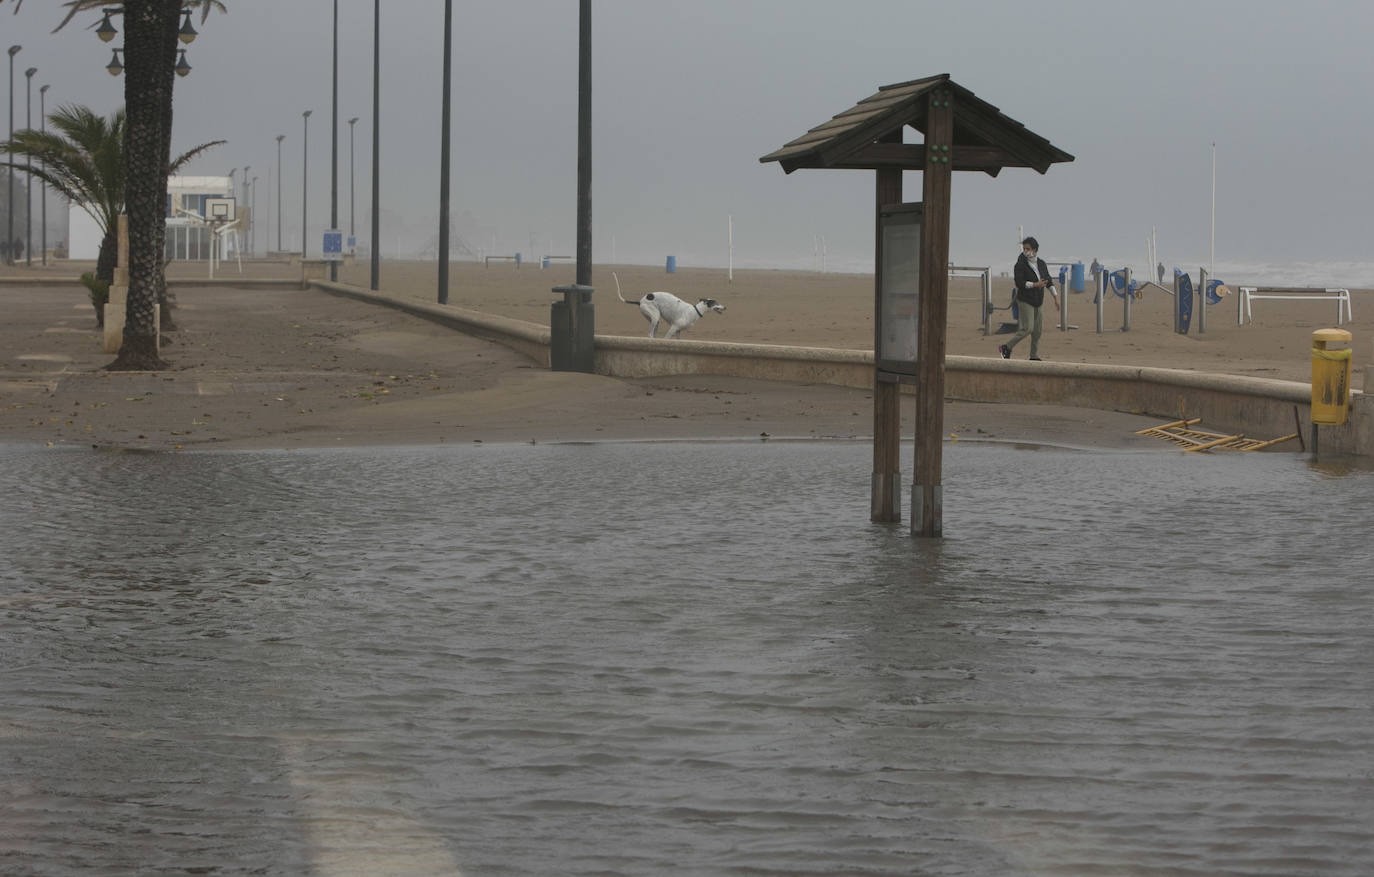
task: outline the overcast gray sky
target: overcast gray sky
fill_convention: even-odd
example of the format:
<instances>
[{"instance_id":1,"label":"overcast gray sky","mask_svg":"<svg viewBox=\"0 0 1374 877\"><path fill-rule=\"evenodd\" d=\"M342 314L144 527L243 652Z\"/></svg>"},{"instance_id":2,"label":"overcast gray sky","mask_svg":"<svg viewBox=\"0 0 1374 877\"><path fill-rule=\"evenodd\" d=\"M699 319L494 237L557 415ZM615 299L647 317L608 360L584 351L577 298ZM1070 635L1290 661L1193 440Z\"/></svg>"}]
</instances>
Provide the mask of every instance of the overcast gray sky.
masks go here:
<instances>
[{"instance_id":1,"label":"overcast gray sky","mask_svg":"<svg viewBox=\"0 0 1374 877\"><path fill-rule=\"evenodd\" d=\"M1374 4L1363 0L1042 0L1038 3L774 0L596 0L594 4L594 257L653 264L672 254L683 267L726 264L728 215L734 218L735 267L811 267L817 236L824 236L830 269L872 270L872 171L804 171L789 175L757 159L884 85L942 72L1077 158L1042 175L1024 169L955 175L951 257L960 264L1010 265L1019 228L1037 236L1047 257L1145 265L1145 237L1157 226L1160 255L1169 266L1195 267L1208 261L1213 141L1216 145L1216 260L1219 266L1314 263L1337 273L1367 274L1374 266L1366 236L1374 190L1372 114ZM574 247L577 33L576 0L455 0L453 36L453 231L474 248L571 254ZM212 15L187 55L195 72L177 82L174 151L220 137L230 141L188 169L207 176L250 165L257 182L259 240L270 209L275 239L276 134L284 134L282 203L286 240L300 241L303 110L309 109L310 237L315 241L329 216L331 0L226 0L228 15ZM438 0L385 0L382 4L382 169L383 251L417 252L437 234L443 3ZM99 17L88 14L52 35L62 13L58 0L27 0L19 14L0 13L0 43L24 45L15 63L15 124L24 122L24 69L35 65L33 112L38 115L38 85L49 83L48 107L73 101L107 112L122 102L122 82L103 71L110 53L88 29ZM365 243L370 209L372 1L340 0L340 226L349 228L349 117L360 116L355 132L357 236ZM905 179L909 200L919 199L919 173Z\"/></svg>"}]
</instances>

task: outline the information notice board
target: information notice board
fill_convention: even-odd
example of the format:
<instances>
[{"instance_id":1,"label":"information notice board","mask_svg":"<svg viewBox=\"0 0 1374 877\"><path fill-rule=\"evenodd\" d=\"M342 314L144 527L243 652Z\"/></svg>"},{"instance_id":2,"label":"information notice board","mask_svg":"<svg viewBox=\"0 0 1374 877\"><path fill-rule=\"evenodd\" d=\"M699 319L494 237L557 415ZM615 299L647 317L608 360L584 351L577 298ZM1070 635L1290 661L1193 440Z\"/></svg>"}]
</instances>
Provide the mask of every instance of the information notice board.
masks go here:
<instances>
[{"instance_id":1,"label":"information notice board","mask_svg":"<svg viewBox=\"0 0 1374 877\"><path fill-rule=\"evenodd\" d=\"M920 258L923 214L923 203L917 202L882 208L880 215L880 228L878 270L879 303L876 359L879 371L901 376L915 376L918 345Z\"/></svg>"}]
</instances>

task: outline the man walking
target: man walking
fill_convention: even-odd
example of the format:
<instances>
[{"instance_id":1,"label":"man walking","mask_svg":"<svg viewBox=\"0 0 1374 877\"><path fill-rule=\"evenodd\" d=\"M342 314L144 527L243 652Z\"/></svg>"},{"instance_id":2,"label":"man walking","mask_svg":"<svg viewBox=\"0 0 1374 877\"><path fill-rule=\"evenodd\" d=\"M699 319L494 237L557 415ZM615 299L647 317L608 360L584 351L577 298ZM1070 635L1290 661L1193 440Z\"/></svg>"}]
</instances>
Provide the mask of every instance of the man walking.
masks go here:
<instances>
[{"instance_id":1,"label":"man walking","mask_svg":"<svg viewBox=\"0 0 1374 877\"><path fill-rule=\"evenodd\" d=\"M1047 287L1058 305L1058 294L1055 290L1046 263L1038 258L1038 243L1034 237L1028 237L1023 240L1023 250L1014 267L1014 278L1018 315L1018 330L1007 342L999 347L999 352L1003 359L1010 359L1012 350L1022 339L1029 335L1031 339L1030 360L1040 362L1039 343L1042 332L1044 291Z\"/></svg>"}]
</instances>

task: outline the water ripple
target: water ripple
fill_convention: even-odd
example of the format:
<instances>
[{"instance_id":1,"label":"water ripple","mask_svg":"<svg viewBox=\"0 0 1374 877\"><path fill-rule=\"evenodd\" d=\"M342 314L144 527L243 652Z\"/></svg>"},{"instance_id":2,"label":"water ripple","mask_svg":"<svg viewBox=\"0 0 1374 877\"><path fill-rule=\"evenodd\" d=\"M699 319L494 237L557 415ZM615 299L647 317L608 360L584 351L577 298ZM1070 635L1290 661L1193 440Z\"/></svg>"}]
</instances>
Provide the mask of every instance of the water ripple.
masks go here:
<instances>
[{"instance_id":1,"label":"water ripple","mask_svg":"<svg viewBox=\"0 0 1374 877\"><path fill-rule=\"evenodd\" d=\"M0 754L0 871L31 874L104 873L826 874L891 873L970 875L1137 873L1364 875L1374 858L1370 701L1374 663L1366 522L1374 517L1374 476L1312 467L1293 454L1195 457L955 445L945 455L945 540L925 541L867 521L868 448L859 444L562 445L133 456L0 448L0 540L10 561L0 572Z\"/></svg>"}]
</instances>

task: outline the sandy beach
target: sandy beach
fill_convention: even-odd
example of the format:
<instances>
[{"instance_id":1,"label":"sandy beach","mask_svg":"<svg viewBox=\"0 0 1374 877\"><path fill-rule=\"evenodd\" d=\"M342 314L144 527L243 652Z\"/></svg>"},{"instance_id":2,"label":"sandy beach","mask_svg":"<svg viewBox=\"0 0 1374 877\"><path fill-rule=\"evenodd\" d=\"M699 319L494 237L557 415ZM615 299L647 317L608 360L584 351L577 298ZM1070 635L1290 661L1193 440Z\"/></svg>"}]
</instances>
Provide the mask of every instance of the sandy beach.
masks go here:
<instances>
[{"instance_id":1,"label":"sandy beach","mask_svg":"<svg viewBox=\"0 0 1374 877\"><path fill-rule=\"evenodd\" d=\"M168 269L177 286L176 331L167 334L164 355L173 367L160 373L110 373L85 290L75 284L25 284L23 278L76 277L82 264L1 270L0 299L4 306L0 441L137 450L322 447L379 444L617 440L863 438L872 435L870 394L841 388L710 377L623 379L549 372L514 352L405 314L320 292L271 287L194 286L206 266L184 262ZM616 300L615 273L628 300L659 288L692 300L709 296L727 305L726 313L704 317L688 335L695 339L872 349L872 276L784 271L736 271L732 282L722 269L598 266L595 274L597 334L644 335L648 326L637 310ZM1256 301L1253 323L1238 327L1234 296L1210 309L1206 335L1173 333L1170 297L1152 288L1133 304L1131 332L1122 332L1122 300L1110 297L1100 335L1091 294L1069 294L1071 331L1046 328L1041 353L1045 359L1165 367L1301 381L1310 379L1310 333L1336 323L1332 302ZM1134 436L1134 430L1157 420L1124 413L1042 406L948 403L945 428L953 440L1047 441L1071 445L1164 449L1161 442ZM452 264L449 304L546 325L554 286L573 282L572 265ZM982 335L978 280L951 281L948 353L993 357L1004 336ZM380 276L384 292L434 302L437 270L433 263L385 262ZM1373 320L1366 292L1353 291L1355 388L1361 387ZM223 264L219 277L291 277L294 269L284 263ZM367 287L368 265L342 266L339 281ZM1009 281L994 276L994 304L1007 304ZM997 311L993 325L1011 318ZM1028 341L1014 355L1028 356Z\"/></svg>"}]
</instances>

